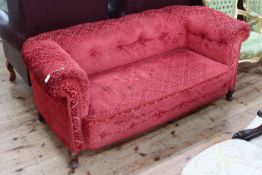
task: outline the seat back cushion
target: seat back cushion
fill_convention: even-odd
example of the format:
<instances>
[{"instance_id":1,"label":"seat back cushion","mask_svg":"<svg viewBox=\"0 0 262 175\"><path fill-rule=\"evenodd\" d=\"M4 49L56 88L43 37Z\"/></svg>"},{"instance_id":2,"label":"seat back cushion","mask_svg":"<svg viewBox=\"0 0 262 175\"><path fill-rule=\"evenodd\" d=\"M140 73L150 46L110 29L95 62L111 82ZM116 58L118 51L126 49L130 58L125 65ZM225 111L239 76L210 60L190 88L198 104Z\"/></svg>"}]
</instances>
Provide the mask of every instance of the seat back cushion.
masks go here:
<instances>
[{"instance_id":1,"label":"seat back cushion","mask_svg":"<svg viewBox=\"0 0 262 175\"><path fill-rule=\"evenodd\" d=\"M91 74L103 71L140 60L149 57L178 48L183 48L186 44L186 31L185 26L175 15L171 15L161 9L159 10L151 10L136 14L129 15L118 19L113 19L91 23L82 24L68 28L42 34L30 39L38 42L41 40L52 40L58 43L88 74Z\"/></svg>"}]
</instances>

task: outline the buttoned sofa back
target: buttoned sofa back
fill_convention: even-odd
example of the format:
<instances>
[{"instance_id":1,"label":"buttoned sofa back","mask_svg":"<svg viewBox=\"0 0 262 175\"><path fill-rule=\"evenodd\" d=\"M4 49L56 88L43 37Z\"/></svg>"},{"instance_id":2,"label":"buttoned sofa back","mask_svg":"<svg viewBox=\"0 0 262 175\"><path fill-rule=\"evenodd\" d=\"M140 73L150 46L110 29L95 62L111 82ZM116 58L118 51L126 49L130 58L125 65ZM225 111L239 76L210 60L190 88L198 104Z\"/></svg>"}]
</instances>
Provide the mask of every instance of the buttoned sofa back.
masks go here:
<instances>
[{"instance_id":1,"label":"buttoned sofa back","mask_svg":"<svg viewBox=\"0 0 262 175\"><path fill-rule=\"evenodd\" d=\"M41 41L50 40L54 41L64 49L88 74L100 72L113 68L153 56L178 48L183 48L186 44L186 34L185 25L182 24L175 15L171 15L164 11L164 10L154 10L142 12L142 15L129 15L118 19L114 19L91 23L83 24L65 29L55 31L42 34L33 39L37 42L38 37Z\"/></svg>"}]
</instances>

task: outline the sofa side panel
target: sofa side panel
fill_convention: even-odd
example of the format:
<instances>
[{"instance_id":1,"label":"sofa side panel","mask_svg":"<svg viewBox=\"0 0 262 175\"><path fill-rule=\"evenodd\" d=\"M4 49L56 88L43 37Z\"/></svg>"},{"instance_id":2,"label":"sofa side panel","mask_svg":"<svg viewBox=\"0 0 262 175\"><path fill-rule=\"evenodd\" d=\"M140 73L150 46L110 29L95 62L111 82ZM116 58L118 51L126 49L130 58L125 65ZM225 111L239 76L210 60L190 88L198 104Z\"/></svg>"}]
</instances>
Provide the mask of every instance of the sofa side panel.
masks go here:
<instances>
[{"instance_id":1,"label":"sofa side panel","mask_svg":"<svg viewBox=\"0 0 262 175\"><path fill-rule=\"evenodd\" d=\"M44 118L47 124L58 137L70 150L74 150L73 142L72 139L71 135L70 118L68 114L67 103L65 98L61 99L58 99L50 96L43 88L35 79L33 74L30 74L32 83L32 88L34 100L36 107L38 111Z\"/></svg>"}]
</instances>

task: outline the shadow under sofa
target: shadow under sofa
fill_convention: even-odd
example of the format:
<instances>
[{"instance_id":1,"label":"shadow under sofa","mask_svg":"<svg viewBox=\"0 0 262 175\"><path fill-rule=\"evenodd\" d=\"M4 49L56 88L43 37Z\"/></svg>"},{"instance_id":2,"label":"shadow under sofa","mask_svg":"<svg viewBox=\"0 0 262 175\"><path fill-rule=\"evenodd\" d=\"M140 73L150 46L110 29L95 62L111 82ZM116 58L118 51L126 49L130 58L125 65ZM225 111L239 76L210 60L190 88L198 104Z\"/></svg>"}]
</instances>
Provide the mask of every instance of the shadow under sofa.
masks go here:
<instances>
[{"instance_id":1,"label":"shadow under sofa","mask_svg":"<svg viewBox=\"0 0 262 175\"><path fill-rule=\"evenodd\" d=\"M83 24L59 30L44 33L28 39L23 46L23 59L29 70L31 79L34 99L37 109L49 126L68 148L71 153L72 159L70 166L74 169L78 166L77 154L81 151L87 149L92 150L97 149L153 128L194 110L227 94L227 99L231 101L236 81L236 75L241 43L249 36L249 26L243 22L235 20L211 9L203 7L170 6L156 10L149 10L141 13L129 15L121 18Z\"/></svg>"}]
</instances>

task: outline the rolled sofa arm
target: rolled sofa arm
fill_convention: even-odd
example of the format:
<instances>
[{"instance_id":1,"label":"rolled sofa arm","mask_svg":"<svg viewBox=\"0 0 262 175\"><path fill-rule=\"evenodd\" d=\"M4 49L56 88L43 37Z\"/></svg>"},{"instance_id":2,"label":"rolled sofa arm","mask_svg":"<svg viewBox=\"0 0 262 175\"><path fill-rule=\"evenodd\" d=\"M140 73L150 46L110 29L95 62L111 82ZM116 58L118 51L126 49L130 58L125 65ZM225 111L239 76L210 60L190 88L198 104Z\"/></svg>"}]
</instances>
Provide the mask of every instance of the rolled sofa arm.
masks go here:
<instances>
[{"instance_id":1,"label":"rolled sofa arm","mask_svg":"<svg viewBox=\"0 0 262 175\"><path fill-rule=\"evenodd\" d=\"M187 17L186 27L188 32L188 44L189 48L222 63L230 66L237 62L239 58L241 44L248 38L250 31L249 25L244 22L234 19L222 13L206 7L202 7L198 12Z\"/></svg>"},{"instance_id":2,"label":"rolled sofa arm","mask_svg":"<svg viewBox=\"0 0 262 175\"><path fill-rule=\"evenodd\" d=\"M67 80L76 81L80 89L87 91L88 89L88 78L86 73L82 69L71 57L68 53L55 42L50 40L46 40L42 41L34 40L30 41L30 39L24 43L22 51L23 58L26 65L31 73L33 73L39 84L41 84L45 89L48 94L56 98L60 98L64 97L64 93L60 89L65 86ZM83 93L83 91L80 92Z\"/></svg>"},{"instance_id":3,"label":"rolled sofa arm","mask_svg":"<svg viewBox=\"0 0 262 175\"><path fill-rule=\"evenodd\" d=\"M88 85L88 79L87 75L65 50L60 47L56 42L49 40L40 40L33 38L29 39L24 43L22 52L24 61L28 68L31 76L32 74L37 84L41 86L47 94L52 97L57 99L61 99L65 98L68 106L66 106L68 113L71 123L69 127L71 131L71 136L67 136L72 141L68 141L71 151L76 152L80 151L85 147L84 143L84 139L82 131L82 118L88 115L89 98Z\"/></svg>"}]
</instances>

